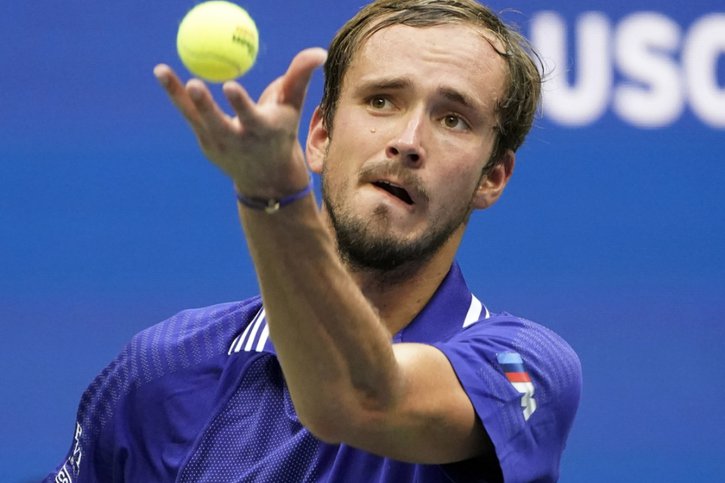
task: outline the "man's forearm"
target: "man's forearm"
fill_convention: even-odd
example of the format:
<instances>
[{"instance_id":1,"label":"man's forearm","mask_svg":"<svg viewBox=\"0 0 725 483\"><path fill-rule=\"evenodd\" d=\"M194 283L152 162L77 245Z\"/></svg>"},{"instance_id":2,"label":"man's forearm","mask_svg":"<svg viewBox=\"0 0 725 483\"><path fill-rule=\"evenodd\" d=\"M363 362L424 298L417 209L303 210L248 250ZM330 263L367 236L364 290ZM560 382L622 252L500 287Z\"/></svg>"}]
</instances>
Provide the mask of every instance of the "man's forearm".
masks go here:
<instances>
[{"instance_id":1,"label":"man's forearm","mask_svg":"<svg viewBox=\"0 0 725 483\"><path fill-rule=\"evenodd\" d=\"M367 424L366 420L393 403L401 383L390 340L390 334L338 258L333 242L310 196L272 215L240 207L240 216L257 272L272 338L299 417L319 437L329 440L339 440L341 426Z\"/></svg>"}]
</instances>

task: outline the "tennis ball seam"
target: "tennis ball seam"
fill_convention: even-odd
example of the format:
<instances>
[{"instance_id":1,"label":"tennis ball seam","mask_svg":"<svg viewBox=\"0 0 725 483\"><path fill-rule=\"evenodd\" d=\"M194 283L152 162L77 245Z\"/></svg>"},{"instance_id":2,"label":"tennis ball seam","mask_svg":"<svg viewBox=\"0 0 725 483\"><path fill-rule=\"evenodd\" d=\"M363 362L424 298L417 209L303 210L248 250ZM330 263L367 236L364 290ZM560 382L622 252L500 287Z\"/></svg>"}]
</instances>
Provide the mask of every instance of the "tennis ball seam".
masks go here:
<instances>
[{"instance_id":1,"label":"tennis ball seam","mask_svg":"<svg viewBox=\"0 0 725 483\"><path fill-rule=\"evenodd\" d=\"M251 58L255 58L257 54L257 47L248 39L249 33L241 29L237 28L232 36L232 41L246 48L248 53Z\"/></svg>"}]
</instances>

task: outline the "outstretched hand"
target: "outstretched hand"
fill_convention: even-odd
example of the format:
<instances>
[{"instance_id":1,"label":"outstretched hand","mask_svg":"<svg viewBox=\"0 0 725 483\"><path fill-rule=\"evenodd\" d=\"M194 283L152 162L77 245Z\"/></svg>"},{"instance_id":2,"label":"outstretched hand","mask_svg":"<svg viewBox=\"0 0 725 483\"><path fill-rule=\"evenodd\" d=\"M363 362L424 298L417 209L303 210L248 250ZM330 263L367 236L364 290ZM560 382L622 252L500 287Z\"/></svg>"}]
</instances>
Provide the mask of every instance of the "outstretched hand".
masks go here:
<instances>
[{"instance_id":1,"label":"outstretched hand","mask_svg":"<svg viewBox=\"0 0 725 483\"><path fill-rule=\"evenodd\" d=\"M302 51L295 56L285 74L273 81L263 92L258 102L254 102L244 88L235 81L226 82L222 89L236 116L228 116L214 100L207 86L199 79L190 79L185 86L169 66L162 64L155 66L154 73L174 104L190 124L206 157L224 171L235 183L238 191L248 197L268 198L281 197L299 190L308 183L308 175L298 135L302 106L313 70L323 64L326 58L326 51L320 48L310 48Z\"/></svg>"}]
</instances>

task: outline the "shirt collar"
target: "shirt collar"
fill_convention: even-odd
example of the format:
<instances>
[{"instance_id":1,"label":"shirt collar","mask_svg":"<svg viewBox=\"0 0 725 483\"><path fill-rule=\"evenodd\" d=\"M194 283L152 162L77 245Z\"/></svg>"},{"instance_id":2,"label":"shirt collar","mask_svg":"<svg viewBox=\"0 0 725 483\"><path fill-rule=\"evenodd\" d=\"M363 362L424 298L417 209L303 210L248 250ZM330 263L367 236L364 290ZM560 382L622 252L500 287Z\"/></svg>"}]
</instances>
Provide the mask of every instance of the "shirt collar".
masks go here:
<instances>
[{"instance_id":1,"label":"shirt collar","mask_svg":"<svg viewBox=\"0 0 725 483\"><path fill-rule=\"evenodd\" d=\"M453 263L449 271L440 285L427 304L409 324L393 336L393 342L410 342L429 343L447 339L463 328L467 327L481 319L490 318L489 310L469 291L457 262ZM238 352L263 352L276 353L269 335L264 308L260 307L259 311L241 334L235 338L227 354Z\"/></svg>"},{"instance_id":2,"label":"shirt collar","mask_svg":"<svg viewBox=\"0 0 725 483\"><path fill-rule=\"evenodd\" d=\"M444 340L450 337L461 329L490 316L488 309L471 293L466 284L459 265L454 262L446 276L427 304L411 322L392 337L394 342L413 342L428 343Z\"/></svg>"}]
</instances>

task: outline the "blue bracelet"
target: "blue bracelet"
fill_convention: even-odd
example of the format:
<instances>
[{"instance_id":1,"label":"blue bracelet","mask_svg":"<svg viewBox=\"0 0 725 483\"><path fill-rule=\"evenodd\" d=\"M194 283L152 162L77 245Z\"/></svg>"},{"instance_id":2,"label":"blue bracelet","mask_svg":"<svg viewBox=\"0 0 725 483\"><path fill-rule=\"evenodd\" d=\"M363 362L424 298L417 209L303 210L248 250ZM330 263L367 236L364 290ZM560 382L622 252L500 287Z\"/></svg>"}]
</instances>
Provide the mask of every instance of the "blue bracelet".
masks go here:
<instances>
[{"instance_id":1,"label":"blue bracelet","mask_svg":"<svg viewBox=\"0 0 725 483\"><path fill-rule=\"evenodd\" d=\"M238 192L236 194L237 200L243 205L249 208L257 210L262 210L269 214L275 213L284 207L298 200L303 198L311 192L313 188L313 178L311 177L308 185L301 190L283 198L275 199L248 198Z\"/></svg>"}]
</instances>

